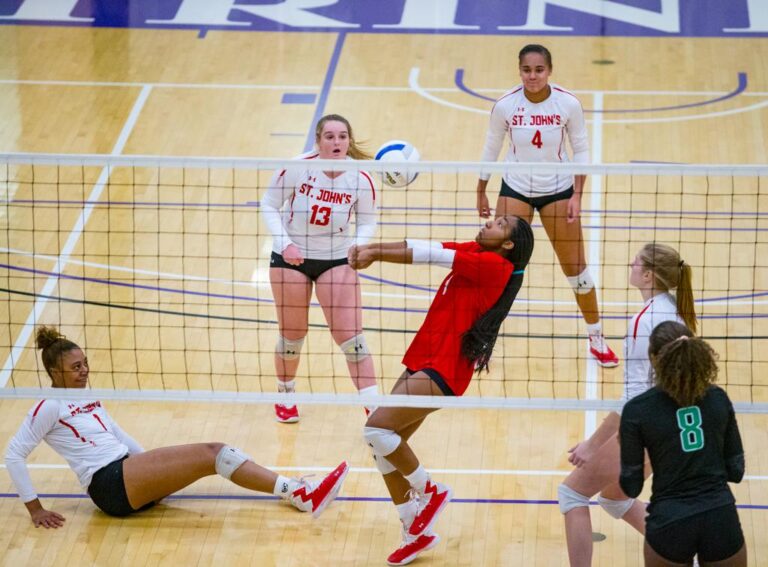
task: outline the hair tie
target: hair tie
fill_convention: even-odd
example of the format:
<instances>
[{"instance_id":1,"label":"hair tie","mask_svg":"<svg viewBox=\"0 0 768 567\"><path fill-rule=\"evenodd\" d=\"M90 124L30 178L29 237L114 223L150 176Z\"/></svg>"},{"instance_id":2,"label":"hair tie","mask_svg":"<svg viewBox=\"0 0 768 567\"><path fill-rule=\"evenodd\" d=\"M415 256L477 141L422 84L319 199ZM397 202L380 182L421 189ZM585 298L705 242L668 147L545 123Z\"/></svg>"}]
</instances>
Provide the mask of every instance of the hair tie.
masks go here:
<instances>
[{"instance_id":1,"label":"hair tie","mask_svg":"<svg viewBox=\"0 0 768 567\"><path fill-rule=\"evenodd\" d=\"M683 340L687 340L690 338L686 335L682 335L678 337L674 340L677 341Z\"/></svg>"},{"instance_id":2,"label":"hair tie","mask_svg":"<svg viewBox=\"0 0 768 567\"><path fill-rule=\"evenodd\" d=\"M682 268L683 267L685 262L681 259L679 263L679 268Z\"/></svg>"}]
</instances>

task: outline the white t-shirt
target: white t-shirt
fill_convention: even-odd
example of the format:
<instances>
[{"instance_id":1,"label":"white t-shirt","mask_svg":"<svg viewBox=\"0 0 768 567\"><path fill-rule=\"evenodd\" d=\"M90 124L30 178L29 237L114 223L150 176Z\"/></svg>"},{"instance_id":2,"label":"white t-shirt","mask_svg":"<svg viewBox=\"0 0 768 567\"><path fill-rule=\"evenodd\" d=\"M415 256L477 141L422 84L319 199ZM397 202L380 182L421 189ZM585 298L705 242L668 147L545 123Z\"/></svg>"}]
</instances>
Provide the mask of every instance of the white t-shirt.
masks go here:
<instances>
[{"instance_id":1,"label":"white t-shirt","mask_svg":"<svg viewBox=\"0 0 768 567\"><path fill-rule=\"evenodd\" d=\"M655 327L666 321L673 321L684 323L677 310L675 297L668 292L655 295L646 302L641 310L631 319L624 342L624 389L622 400L626 401L650 389L654 384L653 373L648 353L650 335Z\"/></svg>"},{"instance_id":2,"label":"white t-shirt","mask_svg":"<svg viewBox=\"0 0 768 567\"><path fill-rule=\"evenodd\" d=\"M495 104L491 111L490 122L482 155L482 161L497 161L506 134L509 138L509 147L505 158L507 162L569 162L565 140L567 135L572 149L574 163L589 163L589 141L582 107L575 95L555 84L550 83L551 93L547 99L539 103L533 103L527 99L522 84L504 94ZM531 174L519 173L505 173L504 180L514 191L531 198L559 193L569 188L573 183L573 176L544 173L538 173L534 170ZM480 175L480 179L489 179L489 174Z\"/></svg>"},{"instance_id":3,"label":"white t-shirt","mask_svg":"<svg viewBox=\"0 0 768 567\"><path fill-rule=\"evenodd\" d=\"M143 448L117 425L98 401L42 400L31 409L17 432L11 440L6 453L5 460L8 471L23 502L28 502L37 498L26 464L27 457L43 440L66 461L76 474L82 487L87 490L94 473L108 464L129 454L143 453Z\"/></svg>"},{"instance_id":4,"label":"white t-shirt","mask_svg":"<svg viewBox=\"0 0 768 567\"><path fill-rule=\"evenodd\" d=\"M262 215L273 237L273 251L280 255L290 243L298 247L304 258L326 260L346 258L348 249L354 244L365 244L372 238L376 228L376 189L371 175L364 171L347 171L335 178L329 177L323 170L312 167L311 160L318 157L317 151L297 157L309 161L307 170L284 170L276 171L261 202ZM356 230L352 234L351 223L353 211L355 216Z\"/></svg>"}]
</instances>

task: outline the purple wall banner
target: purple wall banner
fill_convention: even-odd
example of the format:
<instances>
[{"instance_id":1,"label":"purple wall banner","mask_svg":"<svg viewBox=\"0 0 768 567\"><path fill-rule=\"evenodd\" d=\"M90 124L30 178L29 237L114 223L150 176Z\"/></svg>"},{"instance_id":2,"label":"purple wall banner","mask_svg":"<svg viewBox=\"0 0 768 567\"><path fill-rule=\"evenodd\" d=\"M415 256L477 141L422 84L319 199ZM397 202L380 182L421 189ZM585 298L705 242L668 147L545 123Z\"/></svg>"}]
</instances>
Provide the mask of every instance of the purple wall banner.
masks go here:
<instances>
[{"instance_id":1,"label":"purple wall banner","mask_svg":"<svg viewBox=\"0 0 768 567\"><path fill-rule=\"evenodd\" d=\"M766 0L0 0L0 25L44 25L140 28L254 31L337 31L375 33L427 33L436 34L621 36L720 37L768 37L768 8Z\"/></svg>"}]
</instances>

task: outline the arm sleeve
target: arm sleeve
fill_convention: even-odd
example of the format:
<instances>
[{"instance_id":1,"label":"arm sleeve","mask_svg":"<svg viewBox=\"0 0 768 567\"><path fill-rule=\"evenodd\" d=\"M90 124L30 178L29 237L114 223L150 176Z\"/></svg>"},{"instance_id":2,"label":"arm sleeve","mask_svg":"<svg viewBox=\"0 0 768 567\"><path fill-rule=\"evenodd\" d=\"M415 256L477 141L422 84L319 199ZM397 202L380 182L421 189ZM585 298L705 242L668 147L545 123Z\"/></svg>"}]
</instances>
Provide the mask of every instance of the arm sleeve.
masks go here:
<instances>
[{"instance_id":1,"label":"arm sleeve","mask_svg":"<svg viewBox=\"0 0 768 567\"><path fill-rule=\"evenodd\" d=\"M650 329L648 324L648 317L642 317L635 336L634 330L630 328L625 341L624 387L622 400L627 401L646 391L652 386L651 367L648 355Z\"/></svg>"},{"instance_id":2,"label":"arm sleeve","mask_svg":"<svg viewBox=\"0 0 768 567\"><path fill-rule=\"evenodd\" d=\"M377 226L377 208L375 187L370 176L362 174L358 175L359 182L362 188L358 193L358 199L355 205L355 220L356 224L355 239L355 245L363 245L368 243L374 236Z\"/></svg>"},{"instance_id":3,"label":"arm sleeve","mask_svg":"<svg viewBox=\"0 0 768 567\"><path fill-rule=\"evenodd\" d=\"M118 425L105 410L105 414L108 418L111 431L119 441L128 447L130 456L145 452L143 448L139 443L123 430Z\"/></svg>"},{"instance_id":4,"label":"arm sleeve","mask_svg":"<svg viewBox=\"0 0 768 567\"><path fill-rule=\"evenodd\" d=\"M490 119L485 142L481 157L481 161L490 162L495 162L502 147L505 134L507 130L507 122L497 102L491 111ZM479 176L480 179L487 180L490 178L490 174L484 173Z\"/></svg>"},{"instance_id":5,"label":"arm sleeve","mask_svg":"<svg viewBox=\"0 0 768 567\"><path fill-rule=\"evenodd\" d=\"M38 497L31 480L26 463L26 458L39 444L45 436L54 426L58 418L58 407L56 403L51 401L44 401L37 409L37 413L27 415L23 423L10 442L5 457L5 461L8 472L21 499L25 503L34 500Z\"/></svg>"},{"instance_id":6,"label":"arm sleeve","mask_svg":"<svg viewBox=\"0 0 768 567\"><path fill-rule=\"evenodd\" d=\"M290 197L295 187L291 182L294 176L288 170L281 170L274 173L266 192L261 201L260 206L262 217L269 231L272 235L275 243L275 249L282 251L292 243L283 224L280 211L284 204Z\"/></svg>"},{"instance_id":7,"label":"arm sleeve","mask_svg":"<svg viewBox=\"0 0 768 567\"><path fill-rule=\"evenodd\" d=\"M444 248L441 243L429 241L413 239L406 239L406 246L412 250L412 264L431 264L440 266L448 269L452 268L453 263L456 252L450 249Z\"/></svg>"},{"instance_id":8,"label":"arm sleeve","mask_svg":"<svg viewBox=\"0 0 768 567\"><path fill-rule=\"evenodd\" d=\"M590 162L590 154L588 134L583 109L580 102L576 102L568 122L566 125L566 129L573 153L573 162L579 164L585 164Z\"/></svg>"},{"instance_id":9,"label":"arm sleeve","mask_svg":"<svg viewBox=\"0 0 768 567\"><path fill-rule=\"evenodd\" d=\"M743 446L734 410L730 400L728 400L729 409L728 422L724 439L724 458L728 482L740 483L743 478L745 471L745 462Z\"/></svg>"},{"instance_id":10,"label":"arm sleeve","mask_svg":"<svg viewBox=\"0 0 768 567\"><path fill-rule=\"evenodd\" d=\"M644 482L644 449L640 427L639 419L635 417L634 409L630 403L622 413L619 432L621 461L621 467L619 481L621 488L629 498L635 498L641 493Z\"/></svg>"}]
</instances>

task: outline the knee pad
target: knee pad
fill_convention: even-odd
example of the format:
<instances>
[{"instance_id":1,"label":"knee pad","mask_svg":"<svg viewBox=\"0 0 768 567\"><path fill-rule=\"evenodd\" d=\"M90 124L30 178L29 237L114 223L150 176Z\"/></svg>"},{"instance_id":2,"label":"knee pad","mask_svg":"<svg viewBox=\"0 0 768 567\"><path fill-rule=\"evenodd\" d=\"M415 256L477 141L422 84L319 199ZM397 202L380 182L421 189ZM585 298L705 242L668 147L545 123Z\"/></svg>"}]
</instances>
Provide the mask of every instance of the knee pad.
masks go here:
<instances>
[{"instance_id":1,"label":"knee pad","mask_svg":"<svg viewBox=\"0 0 768 567\"><path fill-rule=\"evenodd\" d=\"M391 430L366 426L364 429L364 437L367 443L373 450L376 456L387 456L397 449L401 442L401 438L398 434Z\"/></svg>"},{"instance_id":2,"label":"knee pad","mask_svg":"<svg viewBox=\"0 0 768 567\"><path fill-rule=\"evenodd\" d=\"M589 293L596 287L587 267L583 272L576 276L568 276L567 279L574 291L578 295L584 295Z\"/></svg>"},{"instance_id":3,"label":"knee pad","mask_svg":"<svg viewBox=\"0 0 768 567\"><path fill-rule=\"evenodd\" d=\"M615 500L609 499L602 496L598 496L598 503L609 515L616 519L621 519L633 505L635 499Z\"/></svg>"},{"instance_id":4,"label":"knee pad","mask_svg":"<svg viewBox=\"0 0 768 567\"><path fill-rule=\"evenodd\" d=\"M279 357L285 360L294 360L299 358L304 342L305 338L297 339L295 340L287 339L281 335L279 335L275 351Z\"/></svg>"},{"instance_id":5,"label":"knee pad","mask_svg":"<svg viewBox=\"0 0 768 567\"><path fill-rule=\"evenodd\" d=\"M352 362L359 362L371 355L367 345L364 335L360 334L345 341L339 345L346 358L347 361Z\"/></svg>"},{"instance_id":6,"label":"knee pad","mask_svg":"<svg viewBox=\"0 0 768 567\"><path fill-rule=\"evenodd\" d=\"M378 455L374 452L372 452L372 456L374 460L376 467L381 473L382 475L386 475L391 473L397 470L385 457Z\"/></svg>"},{"instance_id":7,"label":"knee pad","mask_svg":"<svg viewBox=\"0 0 768 567\"><path fill-rule=\"evenodd\" d=\"M574 509L580 507L589 507L589 498L577 492L564 484L560 484L558 487L558 501L561 513L565 514Z\"/></svg>"},{"instance_id":8,"label":"knee pad","mask_svg":"<svg viewBox=\"0 0 768 567\"><path fill-rule=\"evenodd\" d=\"M219 452L216 457L215 464L215 471L221 476L227 479L231 479L232 474L247 461L252 460L250 456L237 448L225 445Z\"/></svg>"}]
</instances>

